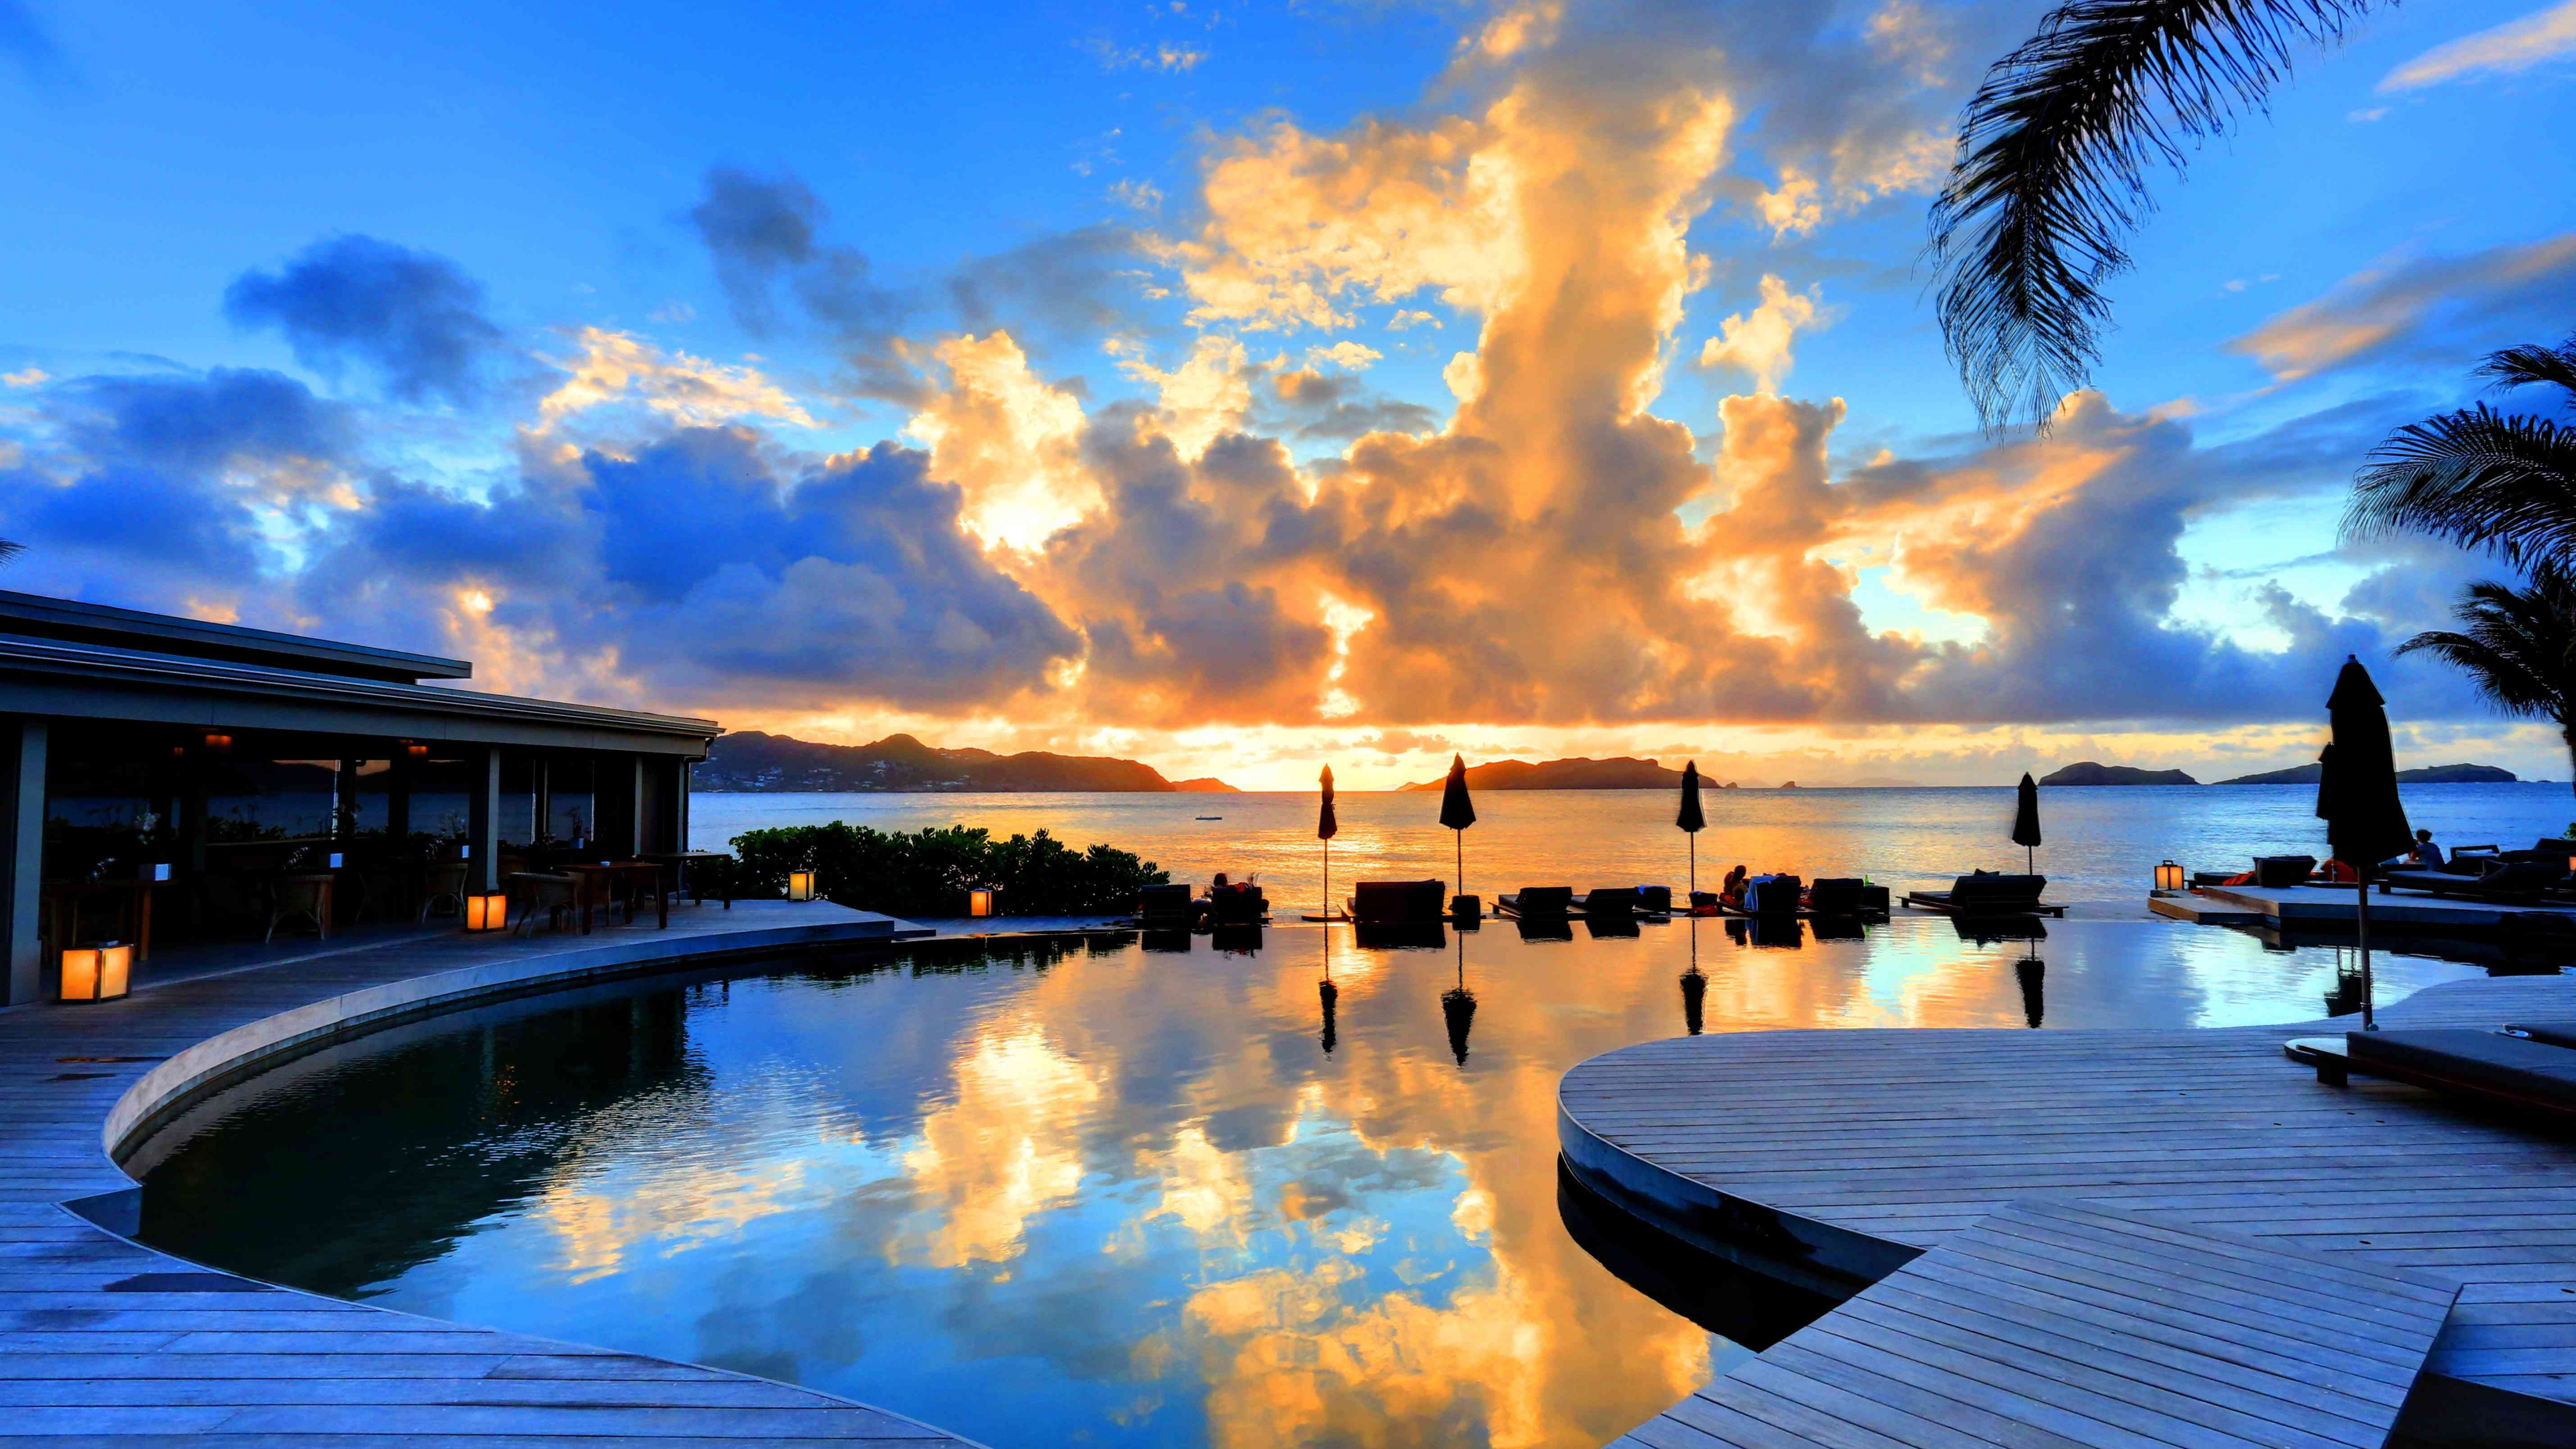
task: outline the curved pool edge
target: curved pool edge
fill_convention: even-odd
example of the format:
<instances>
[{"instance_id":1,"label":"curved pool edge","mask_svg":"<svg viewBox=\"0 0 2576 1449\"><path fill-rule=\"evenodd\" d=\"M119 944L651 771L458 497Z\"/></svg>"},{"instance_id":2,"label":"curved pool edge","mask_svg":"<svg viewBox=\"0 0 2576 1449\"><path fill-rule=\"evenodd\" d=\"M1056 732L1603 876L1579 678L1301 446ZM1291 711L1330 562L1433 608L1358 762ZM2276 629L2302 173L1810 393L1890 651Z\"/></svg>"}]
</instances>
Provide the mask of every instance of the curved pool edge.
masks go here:
<instances>
[{"instance_id":1,"label":"curved pool edge","mask_svg":"<svg viewBox=\"0 0 2576 1449\"><path fill-rule=\"evenodd\" d=\"M927 934L890 917L832 907L800 907L792 924L757 902L689 932L552 939L527 952L402 974L243 1019L160 1060L119 1092L96 1129L104 1173L43 1145L59 1118L0 1123L0 1161L19 1155L30 1166L27 1194L0 1194L0 1238L22 1272L0 1287L0 1314L17 1294L100 1296L98 1309L72 1311L41 1346L0 1345L0 1352L47 1352L59 1365L50 1404L12 1410L17 1432L115 1435L349 1433L580 1445L604 1433L913 1444L929 1449L986 1447L898 1412L759 1375L442 1320L265 1282L166 1253L130 1236L141 1188L122 1166L158 1127L210 1093L332 1043L448 1011L610 979L691 970L736 959L897 944ZM264 966L140 992L110 1007L35 1014L15 1021L0 1054L31 1066L68 1047L157 1046L172 1034L168 1018L254 1006L286 983L318 976L345 985L346 957L319 971ZM336 1355L363 1356L371 1373L389 1356L411 1360L383 1402L355 1402L320 1381L347 1379L326 1365ZM313 1382L304 1401L209 1402L205 1379ZM132 1393L136 1377L174 1385L164 1396ZM115 1376L88 1371L85 1352L123 1365ZM164 1374L136 1373L136 1357L160 1360ZM50 1060L117 1062L132 1057L95 1055Z\"/></svg>"}]
</instances>

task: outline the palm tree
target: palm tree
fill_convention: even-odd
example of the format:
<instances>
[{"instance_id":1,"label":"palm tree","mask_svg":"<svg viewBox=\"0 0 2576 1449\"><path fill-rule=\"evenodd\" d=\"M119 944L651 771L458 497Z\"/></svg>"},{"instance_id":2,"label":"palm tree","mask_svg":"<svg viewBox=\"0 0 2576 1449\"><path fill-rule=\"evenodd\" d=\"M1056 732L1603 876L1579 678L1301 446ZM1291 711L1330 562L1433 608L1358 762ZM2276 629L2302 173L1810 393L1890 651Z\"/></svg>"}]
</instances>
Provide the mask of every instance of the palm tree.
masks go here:
<instances>
[{"instance_id":1,"label":"palm tree","mask_svg":"<svg viewBox=\"0 0 2576 1449\"><path fill-rule=\"evenodd\" d=\"M2121 242L2152 206L2143 174L2157 160L2181 171L2186 145L2225 135L2242 112L2262 110L2270 89L2288 75L2295 53L2336 42L2375 0L2072 0L2045 16L2035 34L1990 70L1963 113L1953 168L1931 211L1929 248L1945 345L1984 424L1996 430L2020 417L2043 429L2062 396L2087 383L2110 314L2103 284L2131 264Z\"/></svg>"},{"instance_id":2,"label":"palm tree","mask_svg":"<svg viewBox=\"0 0 2576 1449\"><path fill-rule=\"evenodd\" d=\"M2480 403L2401 428L2374 450L2357 477L2344 525L2347 536L2364 536L2398 530L2414 531L2493 551L2511 564L2527 568L2545 562L2576 570L2576 427L2539 416L2503 413ZM2562 409L2576 408L2576 336L2557 346L2525 345L2493 353L2477 373L2505 388L2540 387L2553 390Z\"/></svg>"},{"instance_id":3,"label":"palm tree","mask_svg":"<svg viewBox=\"0 0 2576 1449\"><path fill-rule=\"evenodd\" d=\"M2473 582L2453 612L2462 630L2421 632L2398 647L2396 654L2431 653L2466 672L2486 698L2508 716L2551 719L2559 724L2572 759L2576 759L2576 575L2552 562L2533 566L2528 587L2494 581Z\"/></svg>"},{"instance_id":4,"label":"palm tree","mask_svg":"<svg viewBox=\"0 0 2576 1449\"><path fill-rule=\"evenodd\" d=\"M23 553L26 545L12 541L0 539L0 563L4 563Z\"/></svg>"}]
</instances>

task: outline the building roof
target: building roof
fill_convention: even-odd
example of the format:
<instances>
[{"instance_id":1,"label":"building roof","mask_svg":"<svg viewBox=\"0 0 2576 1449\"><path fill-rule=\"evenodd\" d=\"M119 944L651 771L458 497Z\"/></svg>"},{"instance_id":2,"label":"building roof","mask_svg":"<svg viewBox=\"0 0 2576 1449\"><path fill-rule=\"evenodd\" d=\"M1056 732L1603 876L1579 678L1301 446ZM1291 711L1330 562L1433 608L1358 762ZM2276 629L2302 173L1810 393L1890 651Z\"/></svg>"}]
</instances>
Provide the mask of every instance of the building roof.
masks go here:
<instances>
[{"instance_id":1,"label":"building roof","mask_svg":"<svg viewBox=\"0 0 2576 1449\"><path fill-rule=\"evenodd\" d=\"M339 672L0 631L0 709L29 715L160 723L214 729L292 730L398 739L483 743L549 748L606 749L700 758L721 727L713 720L541 700ZM406 659L419 657L244 630L257 638ZM0 630L16 631L21 619L0 614ZM454 665L461 677L462 661L426 661Z\"/></svg>"},{"instance_id":2,"label":"building roof","mask_svg":"<svg viewBox=\"0 0 2576 1449\"><path fill-rule=\"evenodd\" d=\"M23 637L87 643L172 655L275 667L307 673L411 683L424 679L466 679L473 675L468 661L319 639L74 600L0 590L0 632Z\"/></svg>"}]
</instances>

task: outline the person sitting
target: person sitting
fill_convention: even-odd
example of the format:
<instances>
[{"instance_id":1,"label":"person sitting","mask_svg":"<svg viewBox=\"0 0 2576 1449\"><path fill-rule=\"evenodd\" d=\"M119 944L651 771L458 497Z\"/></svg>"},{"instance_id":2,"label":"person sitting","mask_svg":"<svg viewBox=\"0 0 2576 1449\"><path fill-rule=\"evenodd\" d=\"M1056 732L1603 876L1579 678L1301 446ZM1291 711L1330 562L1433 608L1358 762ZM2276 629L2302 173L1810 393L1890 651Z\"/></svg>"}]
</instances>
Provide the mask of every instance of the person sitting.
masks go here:
<instances>
[{"instance_id":1,"label":"person sitting","mask_svg":"<svg viewBox=\"0 0 2576 1449\"><path fill-rule=\"evenodd\" d=\"M1740 906L1749 874L1748 868L1740 863L1728 872L1723 881L1719 898L1728 904Z\"/></svg>"},{"instance_id":2,"label":"person sitting","mask_svg":"<svg viewBox=\"0 0 2576 1449\"><path fill-rule=\"evenodd\" d=\"M2415 842L2407 858L2412 864L2425 868L2438 869L2447 864L2443 849L2433 839L2429 829L2418 829L2415 833Z\"/></svg>"}]
</instances>

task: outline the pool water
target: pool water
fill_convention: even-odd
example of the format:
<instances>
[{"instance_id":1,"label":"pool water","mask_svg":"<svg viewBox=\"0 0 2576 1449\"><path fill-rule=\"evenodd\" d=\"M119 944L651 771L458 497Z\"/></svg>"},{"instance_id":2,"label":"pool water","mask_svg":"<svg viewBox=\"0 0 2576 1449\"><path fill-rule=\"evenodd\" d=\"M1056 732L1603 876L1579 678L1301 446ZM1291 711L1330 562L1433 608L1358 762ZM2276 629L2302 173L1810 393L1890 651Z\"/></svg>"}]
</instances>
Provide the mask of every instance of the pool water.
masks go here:
<instances>
[{"instance_id":1,"label":"pool water","mask_svg":"<svg viewBox=\"0 0 2576 1449\"><path fill-rule=\"evenodd\" d=\"M2044 939L1968 940L1947 921L1915 917L1829 941L1805 929L1760 942L1717 921L1642 924L1633 934L1527 941L1508 921L1399 948L1361 945L1346 927L1276 926L1242 941L1117 935L965 944L599 986L417 1023L327 1049L207 1100L145 1146L143 1237L161 1248L236 1272L449 1319L735 1368L877 1403L1005 1449L1058 1445L1597 1445L1650 1417L1744 1351L1609 1271L1570 1234L1557 1183L1554 1093L1566 1067L1611 1047L1700 1028L2187 1026L2311 1020L2349 992L2347 952L2154 921L2048 922ZM2383 953L2376 973L2383 1002L2480 966Z\"/></svg>"}]
</instances>

